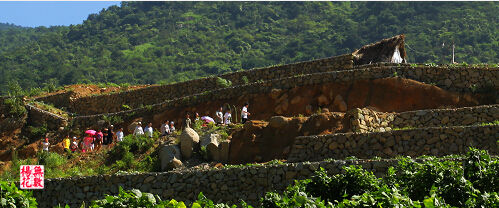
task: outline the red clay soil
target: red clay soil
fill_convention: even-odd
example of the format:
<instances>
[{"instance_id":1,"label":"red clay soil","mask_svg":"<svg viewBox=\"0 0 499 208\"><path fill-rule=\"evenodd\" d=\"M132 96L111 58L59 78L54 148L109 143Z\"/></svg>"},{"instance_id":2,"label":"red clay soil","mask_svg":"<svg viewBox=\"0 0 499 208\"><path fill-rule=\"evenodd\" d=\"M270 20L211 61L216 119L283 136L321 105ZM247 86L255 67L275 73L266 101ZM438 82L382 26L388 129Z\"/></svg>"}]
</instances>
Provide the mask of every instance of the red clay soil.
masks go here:
<instances>
[{"instance_id":1,"label":"red clay soil","mask_svg":"<svg viewBox=\"0 0 499 208\"><path fill-rule=\"evenodd\" d=\"M18 138L19 133L20 134L21 130L19 129L15 129L14 131L8 132L3 132L0 136L0 161L7 161L11 160L11 155L12 157L11 150L15 148L17 148L16 149L24 145L25 141Z\"/></svg>"},{"instance_id":2,"label":"red clay soil","mask_svg":"<svg viewBox=\"0 0 499 208\"><path fill-rule=\"evenodd\" d=\"M279 115L292 117L299 115L310 116L320 108L326 108L333 112L344 112L354 108L369 107L382 112L399 112L423 109L472 106L480 104L475 95L449 92L437 87L412 80L400 78L385 78L373 80L363 80L297 87L288 90L274 89L271 93L263 94L254 94L230 100L214 100L194 106L175 108L156 115L148 115L116 126L126 127L134 121L153 122L153 127L158 129L165 120L172 120L176 122L176 127L180 128L180 124L186 112L197 112L202 116L206 115L214 117L215 111L222 105L229 104L238 108L237 112L232 112L233 117L240 118L240 110L244 102L250 102L249 110L251 120L267 120L273 116ZM341 125L332 124L321 131L308 127L306 122L302 124L301 129L292 131L301 122L294 120L290 123L297 122L295 126L286 127L287 131L282 133L275 132L271 130L262 133L262 137L250 132L257 132L249 129L248 134L244 133L240 136L233 134L232 141L235 153L242 150L236 150L238 139L255 147L264 146L271 142L270 147L275 148L285 148L296 135L309 135L342 131ZM119 90L115 88L101 89L95 85L73 85L66 88L72 88L77 96L88 96L92 94L111 92ZM268 159L282 156L283 151L276 149L274 154L271 149L252 150L248 147L248 151L256 151L254 155L234 160L238 161L251 161L257 159L264 161ZM38 142L27 146L19 151L19 157L34 155L38 148ZM265 128L265 122L244 128ZM263 138L275 138L270 141L263 140ZM135 86L131 88L140 88L146 86ZM260 154L262 151L271 153ZM251 140L254 144L246 142Z\"/></svg>"},{"instance_id":3,"label":"red clay soil","mask_svg":"<svg viewBox=\"0 0 499 208\"><path fill-rule=\"evenodd\" d=\"M238 108L238 112L232 112L233 118L236 114L240 120L240 109L245 102L249 102L250 120L266 120L273 116L280 115L292 117L300 114L306 116L311 115L320 108L327 108L331 111L342 112L355 108L369 107L382 112L401 112L414 110L470 106L479 105L478 101L474 95L449 92L438 87L411 80L400 78L385 78L373 80L360 80L352 82L297 87L287 90L276 89L267 94L254 94L231 100L214 100L195 106L174 108L156 115L151 115L135 119L134 121L151 122L154 128L159 128L161 123L167 120L174 120L178 129L187 111L188 113L198 112L202 116L206 115L214 117L215 111L221 106L227 104L234 105ZM123 125L125 129L132 121L128 121Z\"/></svg>"},{"instance_id":4,"label":"red clay soil","mask_svg":"<svg viewBox=\"0 0 499 208\"><path fill-rule=\"evenodd\" d=\"M281 115L291 117L301 115L310 116L320 108L336 112L343 112L355 108L367 107L382 112L401 112L414 110L471 106L480 104L474 95L449 92L438 87L407 79L399 78L385 78L373 80L360 80L352 82L298 87L288 90L281 90L277 89L268 94L256 94L248 96L243 96L234 100L215 100L197 106L173 109L151 117L137 118L145 122L153 122L155 128L159 128L160 124L165 120L174 120L178 127L187 112L198 112L201 116L208 115L213 117L216 109L227 103L234 105L240 109L243 103L249 101L250 120L267 120L273 116ZM325 128L314 128L313 122L298 121L305 118L295 118L282 130L273 130L267 127L268 123L263 121L256 121L246 125L243 131L232 134L230 157L231 163L242 163L285 158L286 150L296 136L322 134L345 131L339 118L333 119L334 123ZM231 112L240 118L239 112Z\"/></svg>"},{"instance_id":5,"label":"red clay soil","mask_svg":"<svg viewBox=\"0 0 499 208\"><path fill-rule=\"evenodd\" d=\"M306 135L317 135L337 133L346 131L349 128L347 119L344 119L344 113L337 113L325 112L327 113L316 114L310 117L297 117L291 118L285 117L273 118L268 122L257 120L250 121L245 124L243 128L233 133L229 153L230 163L235 164L254 162L259 162L268 161L274 159L286 159L295 137Z\"/></svg>"}]
</instances>

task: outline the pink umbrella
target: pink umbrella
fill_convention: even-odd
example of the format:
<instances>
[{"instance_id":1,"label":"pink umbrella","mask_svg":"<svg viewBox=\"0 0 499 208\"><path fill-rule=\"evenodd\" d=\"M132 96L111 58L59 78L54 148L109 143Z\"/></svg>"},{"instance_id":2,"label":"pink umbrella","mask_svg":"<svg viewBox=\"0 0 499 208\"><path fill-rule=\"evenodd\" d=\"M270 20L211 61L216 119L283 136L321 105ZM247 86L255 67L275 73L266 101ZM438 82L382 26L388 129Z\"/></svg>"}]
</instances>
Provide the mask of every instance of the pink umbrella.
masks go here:
<instances>
[{"instance_id":1,"label":"pink umbrella","mask_svg":"<svg viewBox=\"0 0 499 208\"><path fill-rule=\"evenodd\" d=\"M202 120L208 123L215 123L214 119L208 116L205 116L201 117L201 119Z\"/></svg>"},{"instance_id":2,"label":"pink umbrella","mask_svg":"<svg viewBox=\"0 0 499 208\"><path fill-rule=\"evenodd\" d=\"M96 134L96 131L94 130L88 130L84 132L87 134L93 135L92 136Z\"/></svg>"}]
</instances>

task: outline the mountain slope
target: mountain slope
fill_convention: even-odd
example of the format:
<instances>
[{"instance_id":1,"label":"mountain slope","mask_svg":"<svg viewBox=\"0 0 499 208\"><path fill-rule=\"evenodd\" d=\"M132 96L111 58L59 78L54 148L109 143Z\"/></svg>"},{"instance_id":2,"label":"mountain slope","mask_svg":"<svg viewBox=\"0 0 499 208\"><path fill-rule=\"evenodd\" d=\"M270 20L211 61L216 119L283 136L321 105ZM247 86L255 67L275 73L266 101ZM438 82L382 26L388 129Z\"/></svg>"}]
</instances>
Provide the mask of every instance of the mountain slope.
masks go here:
<instances>
[{"instance_id":1,"label":"mountain slope","mask_svg":"<svg viewBox=\"0 0 499 208\"><path fill-rule=\"evenodd\" d=\"M5 50L0 50L0 86L12 81L18 81L24 88L41 87L46 83L58 85L95 82L132 83L166 83L245 69L300 61L348 53L361 46L388 37L402 33L406 34L410 62L424 62L449 63L452 41L456 43L456 61L471 63L499 63L499 57L496 51L499 46L499 18L497 14L499 3L494 2L314 2L123 2L121 6L112 6L88 17L83 24L66 27L36 28L0 37L0 44L9 38L16 42L24 42L17 47L9 47ZM31 33L29 40L17 39Z\"/></svg>"}]
</instances>

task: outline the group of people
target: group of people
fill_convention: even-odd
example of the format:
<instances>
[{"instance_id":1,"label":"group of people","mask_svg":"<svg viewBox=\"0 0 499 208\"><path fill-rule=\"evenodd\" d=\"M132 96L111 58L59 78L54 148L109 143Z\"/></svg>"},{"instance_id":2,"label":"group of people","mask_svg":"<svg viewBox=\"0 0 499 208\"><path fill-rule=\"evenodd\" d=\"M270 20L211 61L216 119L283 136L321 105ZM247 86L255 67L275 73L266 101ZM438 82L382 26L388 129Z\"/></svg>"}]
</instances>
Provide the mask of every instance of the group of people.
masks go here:
<instances>
[{"instance_id":1,"label":"group of people","mask_svg":"<svg viewBox=\"0 0 499 208\"><path fill-rule=\"evenodd\" d=\"M138 122L134 130L133 135L137 136L141 136L144 135L151 138L154 136L154 130L152 126L154 124L150 123L146 126L148 127L142 128L142 123L140 122ZM173 134L175 130L174 123L173 121L169 122L167 119L161 126L160 131L160 136L164 136L168 135Z\"/></svg>"},{"instance_id":2,"label":"group of people","mask_svg":"<svg viewBox=\"0 0 499 208\"><path fill-rule=\"evenodd\" d=\"M215 115L215 119L212 120L214 121L210 121L211 117L201 117L201 119L206 118L203 120L205 123L212 122L213 122L219 125L228 125L232 123L232 117L231 110L227 109L225 113L223 111L223 107L221 107L216 111ZM243 124L247 122L248 121L248 117L250 114L248 111L249 104L245 103L241 111L241 123ZM191 118L190 120L190 116L187 112L186 116L186 120L185 118L183 126L184 128L188 127L191 127L192 123ZM195 112L195 121L200 120L199 114Z\"/></svg>"},{"instance_id":3,"label":"group of people","mask_svg":"<svg viewBox=\"0 0 499 208\"><path fill-rule=\"evenodd\" d=\"M66 153L73 153L78 151L85 152L90 152L99 150L103 147L111 148L116 143L123 141L124 133L122 126L117 132L114 132L114 126L110 125L108 128L104 128L97 131L92 130L88 130L85 132L86 136L80 140L75 136L71 140L69 134L63 140L62 145ZM216 112L214 122L219 125L227 125L231 124L232 117L230 108L224 114L222 106ZM154 137L154 130L151 122L144 128L142 128L142 123L138 122L133 132L133 135L138 136L146 136L152 138ZM174 134L176 129L175 130L174 122L166 120L160 127L160 136L165 136ZM245 103L241 111L241 124L247 122L250 114L248 111L249 104ZM42 139L41 145L42 151L49 151L50 144L48 138ZM187 113L184 121L183 128L188 128L192 126L189 114ZM198 113L195 113L195 120L199 120L200 118Z\"/></svg>"},{"instance_id":4,"label":"group of people","mask_svg":"<svg viewBox=\"0 0 499 208\"><path fill-rule=\"evenodd\" d=\"M78 151L85 152L90 152L96 150L100 150L103 146L108 148L112 147L116 143L122 141L124 136L123 128L119 128L118 132L114 132L114 127L112 124L109 128L105 128L97 131L91 130L87 130L83 139L79 139L75 136L71 140L69 134L64 138L62 142L62 146L65 152L69 153L73 153ZM42 151L49 151L50 143L48 138L44 138L41 143Z\"/></svg>"}]
</instances>

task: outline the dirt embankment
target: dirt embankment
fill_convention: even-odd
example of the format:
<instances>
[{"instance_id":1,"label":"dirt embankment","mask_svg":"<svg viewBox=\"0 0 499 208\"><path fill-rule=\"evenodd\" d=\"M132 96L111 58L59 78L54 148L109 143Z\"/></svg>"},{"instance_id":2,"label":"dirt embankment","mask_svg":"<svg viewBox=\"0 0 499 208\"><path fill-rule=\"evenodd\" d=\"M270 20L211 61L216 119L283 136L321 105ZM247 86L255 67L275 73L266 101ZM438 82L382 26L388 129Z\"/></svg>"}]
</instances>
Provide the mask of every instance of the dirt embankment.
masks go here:
<instances>
[{"instance_id":1,"label":"dirt embankment","mask_svg":"<svg viewBox=\"0 0 499 208\"><path fill-rule=\"evenodd\" d=\"M399 112L422 109L472 106L480 104L478 97L474 95L449 92L438 87L411 80L400 78L386 78L373 80L360 80L349 82L340 82L321 85L302 86L284 90L275 89L270 93L249 95L230 100L219 100L215 97L211 101L194 106L175 108L156 115L145 115L132 121L125 121L125 123L114 125L118 127L123 126L126 130L128 125L140 119L143 123L152 122L154 128L159 129L160 124L167 120L174 120L178 129L186 112L198 112L201 116L208 115L214 117L215 111L221 106L231 105L237 108L236 112L232 112L234 118L240 119L240 110L244 102L250 102L249 110L251 120L267 120L273 116L279 115L292 117L300 115L309 116L321 109L326 108L333 112L345 112L350 109L365 107L369 107L382 112ZM294 121L296 129L298 124L302 125L300 131L288 132L281 134L276 132L272 133L268 132L261 134L268 138L278 139L268 141L276 143L275 147L287 146L296 135L306 135L305 121L301 122L297 120L290 121L291 125ZM92 87L85 85L78 85L72 90L80 96L87 96L98 92L103 93L102 89L96 86ZM240 136L233 135L233 142L237 145L237 138L243 141L252 141L263 144L257 134L251 133L239 133ZM28 155L37 149L30 144L18 152ZM282 151L275 153L261 154L261 161L280 155ZM341 127L332 124L329 128L330 133L341 131ZM310 135L323 133L318 130L308 130ZM249 128L265 128L265 122L262 123ZM237 159L238 161L254 160L254 157ZM0 153L0 157L9 157L4 150L4 154ZM6 136L10 138L15 138L11 135Z\"/></svg>"},{"instance_id":2,"label":"dirt embankment","mask_svg":"<svg viewBox=\"0 0 499 208\"><path fill-rule=\"evenodd\" d=\"M174 108L157 115L150 115L135 119L134 121L152 122L155 128L159 128L160 124L166 120L173 120L176 124L180 124L186 113L192 113L197 112L202 116L206 115L214 117L215 111L221 106L233 106L237 107L237 112L232 112L233 117L240 119L240 109L245 102L249 102L250 120L267 120L273 116L281 115L290 117L300 115L309 116L321 108L327 108L333 112L345 112L349 109L367 107L383 112L401 112L413 110L471 106L480 104L475 95L449 92L438 87L411 80L400 78L385 78L373 80L361 80L350 82L342 82L328 84L297 87L287 90L276 89L267 94L254 94L231 100L219 100L215 98L211 101L194 106ZM128 121L124 126L129 125L132 121Z\"/></svg>"},{"instance_id":3,"label":"dirt embankment","mask_svg":"<svg viewBox=\"0 0 499 208\"><path fill-rule=\"evenodd\" d=\"M257 120L251 121L245 124L243 128L233 133L232 136L229 155L230 163L235 164L254 162L259 162L268 161L274 159L284 159L286 158L295 137L306 135L318 135L344 132L349 129L349 124L348 120L344 118L345 113L331 112L324 112L326 113L316 114L310 117L296 117L292 118L279 116L270 118L269 122Z\"/></svg>"}]
</instances>

